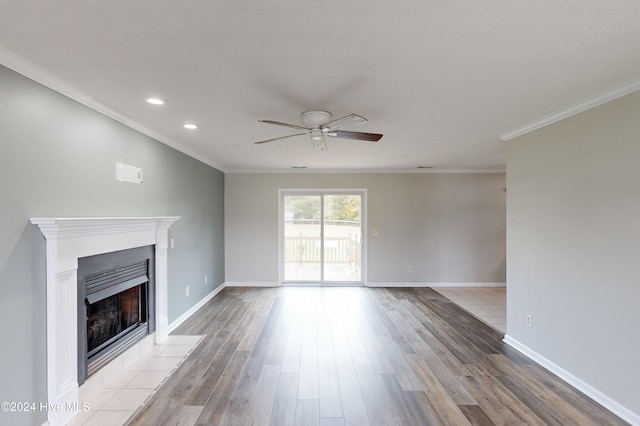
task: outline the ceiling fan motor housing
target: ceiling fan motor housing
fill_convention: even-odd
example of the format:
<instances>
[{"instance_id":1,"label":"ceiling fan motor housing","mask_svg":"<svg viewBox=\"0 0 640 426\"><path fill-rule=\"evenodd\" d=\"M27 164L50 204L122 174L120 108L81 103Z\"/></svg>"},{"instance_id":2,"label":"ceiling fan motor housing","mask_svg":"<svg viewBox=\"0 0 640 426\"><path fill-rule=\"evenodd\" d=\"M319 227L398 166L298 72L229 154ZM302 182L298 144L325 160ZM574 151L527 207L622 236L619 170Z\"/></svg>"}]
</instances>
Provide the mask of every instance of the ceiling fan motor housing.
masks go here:
<instances>
[{"instance_id":1,"label":"ceiling fan motor housing","mask_svg":"<svg viewBox=\"0 0 640 426\"><path fill-rule=\"evenodd\" d=\"M301 115L302 120L305 126L310 129L318 128L322 125L330 121L332 115L326 111L314 110L312 111L303 112Z\"/></svg>"}]
</instances>

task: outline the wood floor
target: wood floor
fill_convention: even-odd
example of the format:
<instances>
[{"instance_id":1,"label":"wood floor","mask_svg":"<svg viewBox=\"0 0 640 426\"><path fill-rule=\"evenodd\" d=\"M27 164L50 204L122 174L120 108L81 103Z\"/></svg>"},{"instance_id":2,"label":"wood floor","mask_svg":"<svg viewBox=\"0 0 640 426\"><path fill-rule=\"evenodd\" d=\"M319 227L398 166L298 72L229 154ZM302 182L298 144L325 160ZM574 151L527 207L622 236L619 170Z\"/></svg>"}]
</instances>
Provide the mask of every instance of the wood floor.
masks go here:
<instances>
[{"instance_id":1,"label":"wood floor","mask_svg":"<svg viewBox=\"0 0 640 426\"><path fill-rule=\"evenodd\" d=\"M570 386L503 343L502 334L476 319L438 293L428 288L404 289L382 289L359 287L281 287L277 288L226 288L173 333L178 334L206 334L205 338L180 367L130 421L132 425L406 425L620 425L624 422Z\"/></svg>"}]
</instances>

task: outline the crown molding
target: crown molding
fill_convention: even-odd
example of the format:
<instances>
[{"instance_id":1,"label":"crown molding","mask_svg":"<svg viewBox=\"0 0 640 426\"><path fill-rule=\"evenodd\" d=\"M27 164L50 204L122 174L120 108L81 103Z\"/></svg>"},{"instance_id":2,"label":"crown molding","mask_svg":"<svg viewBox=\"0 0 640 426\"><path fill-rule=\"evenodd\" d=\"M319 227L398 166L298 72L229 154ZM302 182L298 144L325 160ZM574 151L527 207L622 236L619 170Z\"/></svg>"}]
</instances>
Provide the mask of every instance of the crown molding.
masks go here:
<instances>
[{"instance_id":1,"label":"crown molding","mask_svg":"<svg viewBox=\"0 0 640 426\"><path fill-rule=\"evenodd\" d=\"M95 99L85 94L74 86L7 49L0 46L0 64L36 82L69 98L151 138L179 151L186 155L212 167L224 173L361 173L426 173L430 174L447 173L456 173L460 174L471 173L506 173L506 169L415 169L312 169L291 169L287 168L267 169L228 169L206 157L199 154L177 142L160 134L106 106Z\"/></svg>"},{"instance_id":2,"label":"crown molding","mask_svg":"<svg viewBox=\"0 0 640 426\"><path fill-rule=\"evenodd\" d=\"M268 174L272 173L285 174L378 174L505 174L507 170L503 168L497 169L439 169L435 168L431 169L342 169L321 169L307 168L303 169L297 168L292 169L288 168L284 169L278 168L276 169L228 169L224 173L233 174Z\"/></svg>"},{"instance_id":3,"label":"crown molding","mask_svg":"<svg viewBox=\"0 0 640 426\"><path fill-rule=\"evenodd\" d=\"M544 127L572 116L632 93L640 89L640 77L636 79L600 94L590 97L530 123L499 135L502 140L508 141L533 131Z\"/></svg>"},{"instance_id":4,"label":"crown molding","mask_svg":"<svg viewBox=\"0 0 640 426\"><path fill-rule=\"evenodd\" d=\"M0 64L46 87L59 93L120 123L156 140L201 162L221 171L225 171L223 167L210 159L196 153L190 149L173 140L155 132L148 128L124 116L118 112L106 106L95 99L86 95L81 91L65 81L39 67L7 49L0 47Z\"/></svg>"}]
</instances>

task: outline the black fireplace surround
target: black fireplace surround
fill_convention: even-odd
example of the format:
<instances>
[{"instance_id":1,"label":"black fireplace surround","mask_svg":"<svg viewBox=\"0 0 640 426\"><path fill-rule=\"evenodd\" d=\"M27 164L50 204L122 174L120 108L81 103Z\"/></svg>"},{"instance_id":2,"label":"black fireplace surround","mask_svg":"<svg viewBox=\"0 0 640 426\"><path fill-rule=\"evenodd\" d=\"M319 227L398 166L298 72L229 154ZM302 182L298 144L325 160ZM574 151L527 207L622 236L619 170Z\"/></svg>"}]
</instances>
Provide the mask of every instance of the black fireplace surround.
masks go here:
<instances>
[{"instance_id":1,"label":"black fireplace surround","mask_svg":"<svg viewBox=\"0 0 640 426\"><path fill-rule=\"evenodd\" d=\"M155 266L155 246L146 246L91 256L78 259L78 384L82 385L86 379L116 357L149 334L155 331L155 282L154 278Z\"/></svg>"}]
</instances>

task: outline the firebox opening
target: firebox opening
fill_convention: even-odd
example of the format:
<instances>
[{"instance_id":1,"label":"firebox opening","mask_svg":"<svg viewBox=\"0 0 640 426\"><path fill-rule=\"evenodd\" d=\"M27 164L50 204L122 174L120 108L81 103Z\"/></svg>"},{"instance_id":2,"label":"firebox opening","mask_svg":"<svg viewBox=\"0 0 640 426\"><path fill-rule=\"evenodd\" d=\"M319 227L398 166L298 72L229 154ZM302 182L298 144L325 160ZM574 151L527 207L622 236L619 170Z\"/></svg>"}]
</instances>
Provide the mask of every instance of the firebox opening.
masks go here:
<instances>
[{"instance_id":1,"label":"firebox opening","mask_svg":"<svg viewBox=\"0 0 640 426\"><path fill-rule=\"evenodd\" d=\"M155 296L153 275L154 269L154 246L148 246L82 258L78 259L78 380L80 385L90 376L134 344L154 331L154 303Z\"/></svg>"},{"instance_id":2,"label":"firebox opening","mask_svg":"<svg viewBox=\"0 0 640 426\"><path fill-rule=\"evenodd\" d=\"M87 307L87 354L89 358L98 353L104 348L110 345L120 334L125 333L145 324L146 316L141 314L145 308L142 299L143 288L139 285L90 304ZM88 296L86 301L92 300Z\"/></svg>"}]
</instances>

